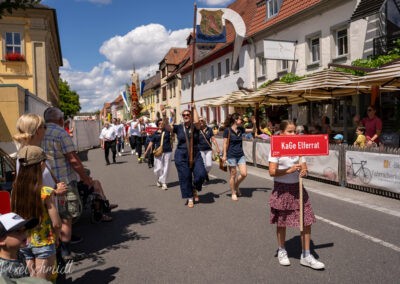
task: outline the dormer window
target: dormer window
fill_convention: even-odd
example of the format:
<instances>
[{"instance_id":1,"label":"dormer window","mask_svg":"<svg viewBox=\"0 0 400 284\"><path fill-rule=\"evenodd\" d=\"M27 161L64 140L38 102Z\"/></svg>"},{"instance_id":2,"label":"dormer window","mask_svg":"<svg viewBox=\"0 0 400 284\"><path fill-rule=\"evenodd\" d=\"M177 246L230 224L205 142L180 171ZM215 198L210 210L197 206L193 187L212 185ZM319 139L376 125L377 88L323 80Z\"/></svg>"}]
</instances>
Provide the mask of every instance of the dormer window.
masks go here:
<instances>
[{"instance_id":1,"label":"dormer window","mask_svg":"<svg viewBox=\"0 0 400 284\"><path fill-rule=\"evenodd\" d=\"M267 0L267 18L270 18L278 14L282 1L283 0Z\"/></svg>"}]
</instances>

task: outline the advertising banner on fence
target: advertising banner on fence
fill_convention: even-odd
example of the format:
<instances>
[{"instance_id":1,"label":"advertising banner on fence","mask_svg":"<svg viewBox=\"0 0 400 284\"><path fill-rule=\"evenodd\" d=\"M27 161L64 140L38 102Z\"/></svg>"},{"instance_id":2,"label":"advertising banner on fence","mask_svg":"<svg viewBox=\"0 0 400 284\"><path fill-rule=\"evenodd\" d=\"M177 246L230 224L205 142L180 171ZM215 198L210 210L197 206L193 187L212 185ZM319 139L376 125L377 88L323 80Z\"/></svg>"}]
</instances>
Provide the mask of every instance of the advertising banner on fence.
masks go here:
<instances>
[{"instance_id":1,"label":"advertising banner on fence","mask_svg":"<svg viewBox=\"0 0 400 284\"><path fill-rule=\"evenodd\" d=\"M337 182L339 181L338 171L339 163L339 151L335 150L329 150L329 156L311 156L305 157L307 163L309 175L320 178Z\"/></svg>"},{"instance_id":2,"label":"advertising banner on fence","mask_svg":"<svg viewBox=\"0 0 400 284\"><path fill-rule=\"evenodd\" d=\"M322 135L271 135L271 154L273 157L288 156L310 156L329 155L329 139L328 135L324 134Z\"/></svg>"},{"instance_id":3,"label":"advertising banner on fence","mask_svg":"<svg viewBox=\"0 0 400 284\"><path fill-rule=\"evenodd\" d=\"M348 184L352 184L377 188L388 190L393 192L400 193L400 155L393 155L367 152L346 151L346 180Z\"/></svg>"}]
</instances>

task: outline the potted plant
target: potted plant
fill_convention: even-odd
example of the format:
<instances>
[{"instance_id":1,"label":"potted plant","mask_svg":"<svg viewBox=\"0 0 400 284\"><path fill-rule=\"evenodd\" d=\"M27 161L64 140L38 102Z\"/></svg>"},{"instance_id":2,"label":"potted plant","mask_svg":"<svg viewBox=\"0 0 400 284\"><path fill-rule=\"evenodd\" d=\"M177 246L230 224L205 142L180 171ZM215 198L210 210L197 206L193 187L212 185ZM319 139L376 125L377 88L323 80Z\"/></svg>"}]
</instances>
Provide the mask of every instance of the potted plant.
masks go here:
<instances>
[{"instance_id":1,"label":"potted plant","mask_svg":"<svg viewBox=\"0 0 400 284\"><path fill-rule=\"evenodd\" d=\"M25 61L25 59L24 55L21 54L16 52L12 52L14 53L7 53L5 56L5 60L8 61Z\"/></svg>"}]
</instances>

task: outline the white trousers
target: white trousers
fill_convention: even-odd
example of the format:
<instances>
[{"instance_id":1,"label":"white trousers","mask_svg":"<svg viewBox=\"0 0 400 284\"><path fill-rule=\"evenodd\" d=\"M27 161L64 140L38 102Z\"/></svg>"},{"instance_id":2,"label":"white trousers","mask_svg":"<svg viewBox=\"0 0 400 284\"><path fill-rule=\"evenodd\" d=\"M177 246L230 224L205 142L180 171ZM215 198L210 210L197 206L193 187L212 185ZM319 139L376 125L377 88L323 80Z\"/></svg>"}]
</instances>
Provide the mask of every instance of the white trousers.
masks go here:
<instances>
[{"instance_id":1,"label":"white trousers","mask_svg":"<svg viewBox=\"0 0 400 284\"><path fill-rule=\"evenodd\" d=\"M159 182L163 184L166 183L167 178L169 170L169 166L171 158L172 152L168 152L166 153L162 153L162 155L158 157L154 157L154 173L156 176Z\"/></svg>"},{"instance_id":2,"label":"white trousers","mask_svg":"<svg viewBox=\"0 0 400 284\"><path fill-rule=\"evenodd\" d=\"M204 164L207 173L211 172L210 171L212 166L212 150L209 150L205 151L200 151Z\"/></svg>"}]
</instances>

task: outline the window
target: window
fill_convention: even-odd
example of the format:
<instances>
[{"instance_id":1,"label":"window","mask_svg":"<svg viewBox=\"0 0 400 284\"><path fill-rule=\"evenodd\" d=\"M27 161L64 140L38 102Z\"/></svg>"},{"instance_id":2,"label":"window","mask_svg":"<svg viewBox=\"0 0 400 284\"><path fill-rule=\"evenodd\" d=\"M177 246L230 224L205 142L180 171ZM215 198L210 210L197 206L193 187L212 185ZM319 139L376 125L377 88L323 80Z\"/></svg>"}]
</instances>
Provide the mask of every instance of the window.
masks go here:
<instances>
[{"instance_id":1,"label":"window","mask_svg":"<svg viewBox=\"0 0 400 284\"><path fill-rule=\"evenodd\" d=\"M229 75L230 71L230 61L228 57L225 61L226 73L227 77Z\"/></svg>"},{"instance_id":2,"label":"window","mask_svg":"<svg viewBox=\"0 0 400 284\"><path fill-rule=\"evenodd\" d=\"M311 58L311 62L314 63L319 61L320 59L320 41L319 36L318 38L314 38L310 39L310 44Z\"/></svg>"},{"instance_id":3,"label":"window","mask_svg":"<svg viewBox=\"0 0 400 284\"><path fill-rule=\"evenodd\" d=\"M211 82L215 77L214 67L212 64L210 72L211 79L210 77Z\"/></svg>"},{"instance_id":4,"label":"window","mask_svg":"<svg viewBox=\"0 0 400 284\"><path fill-rule=\"evenodd\" d=\"M259 77L261 76L265 76L266 74L266 59L262 56L257 57L258 59L258 71Z\"/></svg>"},{"instance_id":5,"label":"window","mask_svg":"<svg viewBox=\"0 0 400 284\"><path fill-rule=\"evenodd\" d=\"M219 61L218 66L218 71L217 69L218 74L217 72L217 78L220 78L222 74L221 64Z\"/></svg>"},{"instance_id":6,"label":"window","mask_svg":"<svg viewBox=\"0 0 400 284\"><path fill-rule=\"evenodd\" d=\"M270 18L276 15L279 11L280 5L282 1L280 0L267 0L267 18Z\"/></svg>"},{"instance_id":7,"label":"window","mask_svg":"<svg viewBox=\"0 0 400 284\"><path fill-rule=\"evenodd\" d=\"M340 56L348 54L348 42L347 29L341 29L343 30L338 30L336 33L336 40L337 52L337 56Z\"/></svg>"},{"instance_id":8,"label":"window","mask_svg":"<svg viewBox=\"0 0 400 284\"><path fill-rule=\"evenodd\" d=\"M281 60L281 70L287 70L288 68L288 60Z\"/></svg>"},{"instance_id":9,"label":"window","mask_svg":"<svg viewBox=\"0 0 400 284\"><path fill-rule=\"evenodd\" d=\"M12 32L6 32L5 36L6 36L5 46L6 52L6 54L15 53L21 54L22 52L21 38L21 34L20 33Z\"/></svg>"}]
</instances>

